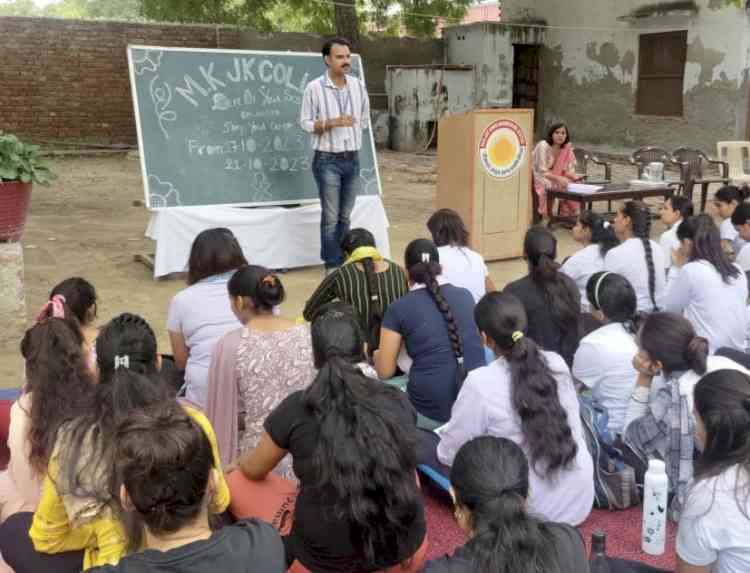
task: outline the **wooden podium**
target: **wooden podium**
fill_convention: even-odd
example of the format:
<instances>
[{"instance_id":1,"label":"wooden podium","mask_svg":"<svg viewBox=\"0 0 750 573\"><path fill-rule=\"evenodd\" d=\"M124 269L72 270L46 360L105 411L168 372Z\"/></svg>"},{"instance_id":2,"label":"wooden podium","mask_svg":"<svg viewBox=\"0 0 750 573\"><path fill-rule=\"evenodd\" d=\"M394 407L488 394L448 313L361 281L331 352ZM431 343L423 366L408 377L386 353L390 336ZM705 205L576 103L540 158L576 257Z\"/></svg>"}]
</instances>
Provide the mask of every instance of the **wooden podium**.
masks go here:
<instances>
[{"instance_id":1,"label":"wooden podium","mask_svg":"<svg viewBox=\"0 0 750 573\"><path fill-rule=\"evenodd\" d=\"M471 247L481 253L486 260L504 259L522 256L524 235L530 224L532 207L531 195L532 189L533 109L485 109L444 117L439 121L438 138L438 177L437 208L452 208L461 215L470 233Z\"/></svg>"}]
</instances>

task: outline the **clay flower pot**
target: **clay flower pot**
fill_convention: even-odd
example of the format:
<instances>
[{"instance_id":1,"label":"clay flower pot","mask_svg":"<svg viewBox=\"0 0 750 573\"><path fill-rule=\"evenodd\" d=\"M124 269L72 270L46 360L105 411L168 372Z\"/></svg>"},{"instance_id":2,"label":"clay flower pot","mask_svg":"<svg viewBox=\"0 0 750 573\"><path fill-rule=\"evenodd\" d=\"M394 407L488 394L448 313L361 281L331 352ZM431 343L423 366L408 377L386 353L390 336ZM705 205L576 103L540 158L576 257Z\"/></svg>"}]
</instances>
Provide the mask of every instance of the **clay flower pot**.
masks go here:
<instances>
[{"instance_id":1,"label":"clay flower pot","mask_svg":"<svg viewBox=\"0 0 750 573\"><path fill-rule=\"evenodd\" d=\"M0 242L16 242L20 240L23 232L28 212L32 188L32 183L25 183L18 181L0 181Z\"/></svg>"}]
</instances>

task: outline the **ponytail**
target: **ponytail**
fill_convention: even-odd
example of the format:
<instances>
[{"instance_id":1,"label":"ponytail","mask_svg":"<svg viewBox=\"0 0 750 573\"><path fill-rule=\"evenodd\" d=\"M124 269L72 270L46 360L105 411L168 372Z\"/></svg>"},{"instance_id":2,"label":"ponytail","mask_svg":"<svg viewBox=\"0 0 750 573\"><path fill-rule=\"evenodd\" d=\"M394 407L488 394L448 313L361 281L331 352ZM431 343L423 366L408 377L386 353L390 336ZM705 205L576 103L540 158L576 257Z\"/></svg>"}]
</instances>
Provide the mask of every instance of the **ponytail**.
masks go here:
<instances>
[{"instance_id":1,"label":"ponytail","mask_svg":"<svg viewBox=\"0 0 750 573\"><path fill-rule=\"evenodd\" d=\"M687 319L680 315L664 312L657 312L649 315L644 319L639 338L639 346L648 353L651 359L662 363L664 371L668 374L687 370L691 370L700 375L706 374L707 368L708 346L706 339L697 336L692 325Z\"/></svg>"},{"instance_id":2,"label":"ponytail","mask_svg":"<svg viewBox=\"0 0 750 573\"><path fill-rule=\"evenodd\" d=\"M364 558L357 570L385 569L395 557L402 556L412 548L406 547L409 532L420 511L421 500L414 474L416 467L416 434L405 427L393 408L381 407L386 396L395 402L403 399L398 390L372 381L344 357L332 353L304 395L304 405L317 419L319 428L317 444L313 459L318 486L334 488L333 504L336 515L352 522L353 544Z\"/></svg>"},{"instance_id":3,"label":"ponytail","mask_svg":"<svg viewBox=\"0 0 750 573\"><path fill-rule=\"evenodd\" d=\"M265 267L254 265L245 265L237 270L226 284L230 296L249 298L257 311L268 313L285 300L285 290L280 278Z\"/></svg>"},{"instance_id":4,"label":"ponytail","mask_svg":"<svg viewBox=\"0 0 750 573\"><path fill-rule=\"evenodd\" d=\"M610 223L602 216L592 211L583 211L579 216L578 221L584 226L590 229L591 233L591 243L598 245L602 259L607 252L619 244L619 242Z\"/></svg>"},{"instance_id":5,"label":"ponytail","mask_svg":"<svg viewBox=\"0 0 750 573\"><path fill-rule=\"evenodd\" d=\"M379 288L375 270L374 263L372 258L365 258L360 261L363 266L367 285L368 307L367 327L368 345L369 353L373 353L379 346L380 334L384 314L383 307L382 294Z\"/></svg>"},{"instance_id":6,"label":"ponytail","mask_svg":"<svg viewBox=\"0 0 750 573\"><path fill-rule=\"evenodd\" d=\"M651 216L650 211L644 203L639 201L628 201L625 205L622 211L625 216L631 218L632 230L634 237L641 239L645 254L645 258L648 274L648 284L650 297L652 302L654 311L659 310L656 300L655 290L656 286L655 283L656 279L652 248L650 239L651 221Z\"/></svg>"},{"instance_id":7,"label":"ponytail","mask_svg":"<svg viewBox=\"0 0 750 573\"><path fill-rule=\"evenodd\" d=\"M533 227L527 232L524 242L524 253L529 263L530 277L539 288L543 291L544 297L549 306L553 321L561 333L561 355L570 363L580 340L580 294L575 285L567 281L565 276L559 272L560 265L555 262L557 242L554 236L548 229L541 227Z\"/></svg>"},{"instance_id":8,"label":"ponytail","mask_svg":"<svg viewBox=\"0 0 750 573\"><path fill-rule=\"evenodd\" d=\"M578 447L572 435L566 412L559 399L558 383L535 342L524 334L527 324L526 313L520 301L511 294L495 292L484 296L475 308L475 320L480 330L492 339L507 361L511 372L511 399L514 409L521 421L521 428L529 454L530 464L542 476L554 474L571 463L577 455Z\"/></svg>"},{"instance_id":9,"label":"ponytail","mask_svg":"<svg viewBox=\"0 0 750 573\"><path fill-rule=\"evenodd\" d=\"M459 449L451 469L450 479L458 509L469 511L473 535L465 546L466 553L473 563L472 569L481 573L524 573L551 572L560 570L557 554L551 533L546 525L525 512L525 503L529 489L529 468L525 455L519 446L509 439L487 436L471 439Z\"/></svg>"}]
</instances>

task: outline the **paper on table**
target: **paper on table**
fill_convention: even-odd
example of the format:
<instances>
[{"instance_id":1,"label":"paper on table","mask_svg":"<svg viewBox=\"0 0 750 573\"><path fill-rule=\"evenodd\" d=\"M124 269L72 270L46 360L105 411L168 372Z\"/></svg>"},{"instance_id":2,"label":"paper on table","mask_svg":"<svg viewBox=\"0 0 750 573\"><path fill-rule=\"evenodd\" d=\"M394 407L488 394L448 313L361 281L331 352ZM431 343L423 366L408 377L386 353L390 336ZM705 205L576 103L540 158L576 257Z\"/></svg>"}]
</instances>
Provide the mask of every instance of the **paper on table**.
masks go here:
<instances>
[{"instance_id":1,"label":"paper on table","mask_svg":"<svg viewBox=\"0 0 750 573\"><path fill-rule=\"evenodd\" d=\"M581 194L592 194L597 192L604 188L600 185L583 184L579 183L569 183L567 189L569 192Z\"/></svg>"}]
</instances>

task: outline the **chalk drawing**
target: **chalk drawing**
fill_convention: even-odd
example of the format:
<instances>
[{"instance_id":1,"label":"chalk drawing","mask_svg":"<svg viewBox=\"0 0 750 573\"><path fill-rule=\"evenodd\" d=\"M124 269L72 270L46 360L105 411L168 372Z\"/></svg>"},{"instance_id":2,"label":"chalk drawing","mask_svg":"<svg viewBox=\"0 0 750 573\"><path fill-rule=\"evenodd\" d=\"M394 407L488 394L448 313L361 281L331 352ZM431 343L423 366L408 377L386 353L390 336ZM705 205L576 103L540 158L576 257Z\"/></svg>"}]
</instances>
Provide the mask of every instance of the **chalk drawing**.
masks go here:
<instances>
[{"instance_id":1,"label":"chalk drawing","mask_svg":"<svg viewBox=\"0 0 750 573\"><path fill-rule=\"evenodd\" d=\"M378 186L377 177L375 173L375 168L370 168L368 169L360 169L360 178L364 187L363 191L367 194L378 194Z\"/></svg>"},{"instance_id":2,"label":"chalk drawing","mask_svg":"<svg viewBox=\"0 0 750 573\"><path fill-rule=\"evenodd\" d=\"M149 181L149 204L150 208L181 206L180 192L171 182L160 180L158 176L149 173L148 177Z\"/></svg>"},{"instance_id":3,"label":"chalk drawing","mask_svg":"<svg viewBox=\"0 0 750 573\"><path fill-rule=\"evenodd\" d=\"M135 74L141 76L145 71L157 72L160 66L163 55L163 52L159 50L133 50L132 56Z\"/></svg>"},{"instance_id":4,"label":"chalk drawing","mask_svg":"<svg viewBox=\"0 0 750 573\"><path fill-rule=\"evenodd\" d=\"M270 192L272 185L268 180L264 172L255 172L253 176L250 186L252 193L251 197L253 201L258 202L272 200L273 196Z\"/></svg>"},{"instance_id":5,"label":"chalk drawing","mask_svg":"<svg viewBox=\"0 0 750 573\"><path fill-rule=\"evenodd\" d=\"M177 119L177 113L173 110L167 110L172 100L172 92L170 87L165 81L158 85L159 76L155 75L149 84L149 89L151 98L154 105L154 111L160 128L166 140L170 137L165 124L168 122L175 122Z\"/></svg>"}]
</instances>

